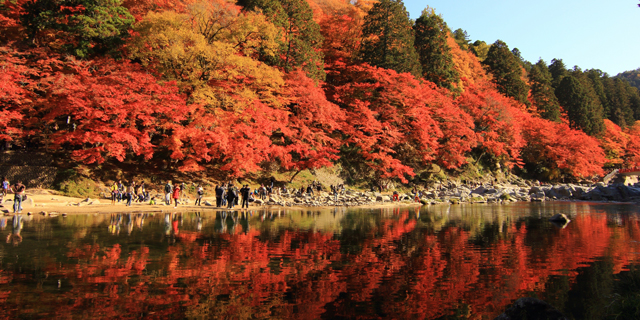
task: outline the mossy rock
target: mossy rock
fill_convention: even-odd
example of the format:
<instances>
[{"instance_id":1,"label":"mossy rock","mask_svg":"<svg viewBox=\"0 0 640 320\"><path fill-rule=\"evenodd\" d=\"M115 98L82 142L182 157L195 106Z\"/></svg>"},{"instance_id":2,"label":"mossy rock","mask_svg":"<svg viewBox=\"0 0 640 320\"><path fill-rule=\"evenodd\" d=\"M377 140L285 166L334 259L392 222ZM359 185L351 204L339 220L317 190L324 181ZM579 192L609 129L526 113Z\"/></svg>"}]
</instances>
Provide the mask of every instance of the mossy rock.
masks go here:
<instances>
[{"instance_id":1,"label":"mossy rock","mask_svg":"<svg viewBox=\"0 0 640 320\"><path fill-rule=\"evenodd\" d=\"M508 194L504 193L500 196L500 199L505 201L509 201L513 200L512 196Z\"/></svg>"}]
</instances>

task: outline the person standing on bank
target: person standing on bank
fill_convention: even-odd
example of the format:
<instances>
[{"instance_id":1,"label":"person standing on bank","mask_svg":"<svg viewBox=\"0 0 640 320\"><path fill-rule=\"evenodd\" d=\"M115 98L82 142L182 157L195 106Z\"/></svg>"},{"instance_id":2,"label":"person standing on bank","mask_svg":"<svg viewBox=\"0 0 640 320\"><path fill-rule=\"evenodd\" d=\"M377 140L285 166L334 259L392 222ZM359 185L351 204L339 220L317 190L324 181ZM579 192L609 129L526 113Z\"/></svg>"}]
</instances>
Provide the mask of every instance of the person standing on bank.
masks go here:
<instances>
[{"instance_id":1,"label":"person standing on bank","mask_svg":"<svg viewBox=\"0 0 640 320\"><path fill-rule=\"evenodd\" d=\"M129 185L127 187L127 206L131 206L135 188L135 182L133 181L131 181Z\"/></svg>"},{"instance_id":2,"label":"person standing on bank","mask_svg":"<svg viewBox=\"0 0 640 320\"><path fill-rule=\"evenodd\" d=\"M165 201L166 205L170 205L171 203L171 198L173 191L173 186L171 185L171 181L167 181L167 182L164 188L165 190Z\"/></svg>"},{"instance_id":3,"label":"person standing on bank","mask_svg":"<svg viewBox=\"0 0 640 320\"><path fill-rule=\"evenodd\" d=\"M4 198L8 193L10 186L10 184L6 177L3 177L2 180L2 196L0 200L0 204Z\"/></svg>"},{"instance_id":4,"label":"person standing on bank","mask_svg":"<svg viewBox=\"0 0 640 320\"><path fill-rule=\"evenodd\" d=\"M181 192L179 185L175 184L177 185L173 188L173 194L172 198L174 199L174 208L178 208L177 207L179 201L180 195L180 190Z\"/></svg>"},{"instance_id":5,"label":"person standing on bank","mask_svg":"<svg viewBox=\"0 0 640 320\"><path fill-rule=\"evenodd\" d=\"M244 185L243 188L240 189L240 193L242 197L241 208L241 209L245 208L245 204L247 209L249 208L249 197L251 190L248 185Z\"/></svg>"},{"instance_id":6,"label":"person standing on bank","mask_svg":"<svg viewBox=\"0 0 640 320\"><path fill-rule=\"evenodd\" d=\"M26 188L23 184L21 180L18 180L16 184L11 187L13 188L11 188L14 193L14 203L13 205L14 213L20 213L22 210L22 203L24 196Z\"/></svg>"},{"instance_id":7,"label":"person standing on bank","mask_svg":"<svg viewBox=\"0 0 640 320\"><path fill-rule=\"evenodd\" d=\"M232 209L234 207L237 196L237 190L234 186L230 184L228 187L227 192L227 208L231 208Z\"/></svg>"},{"instance_id":8,"label":"person standing on bank","mask_svg":"<svg viewBox=\"0 0 640 320\"><path fill-rule=\"evenodd\" d=\"M117 182L114 181L114 182L111 188L111 204L114 205L115 205L118 195L118 186Z\"/></svg>"},{"instance_id":9,"label":"person standing on bank","mask_svg":"<svg viewBox=\"0 0 640 320\"><path fill-rule=\"evenodd\" d=\"M203 196L204 192L203 187L200 185L198 185L197 190L197 197L195 203L195 205L201 206L201 200Z\"/></svg>"}]
</instances>

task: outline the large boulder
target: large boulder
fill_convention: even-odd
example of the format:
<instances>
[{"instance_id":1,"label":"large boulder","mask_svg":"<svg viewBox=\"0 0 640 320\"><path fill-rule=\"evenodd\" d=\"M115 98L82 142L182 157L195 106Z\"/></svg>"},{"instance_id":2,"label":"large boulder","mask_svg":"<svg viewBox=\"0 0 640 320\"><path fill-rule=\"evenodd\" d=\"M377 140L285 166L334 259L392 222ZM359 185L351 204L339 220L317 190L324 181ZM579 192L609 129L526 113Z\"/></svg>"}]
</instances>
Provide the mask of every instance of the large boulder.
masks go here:
<instances>
[{"instance_id":1,"label":"large boulder","mask_svg":"<svg viewBox=\"0 0 640 320\"><path fill-rule=\"evenodd\" d=\"M542 190L539 191L535 193L530 193L530 199L533 201L545 201L545 194Z\"/></svg>"},{"instance_id":2,"label":"large boulder","mask_svg":"<svg viewBox=\"0 0 640 320\"><path fill-rule=\"evenodd\" d=\"M486 194L488 189L483 186L479 186L470 193L481 195Z\"/></svg>"},{"instance_id":3,"label":"large boulder","mask_svg":"<svg viewBox=\"0 0 640 320\"><path fill-rule=\"evenodd\" d=\"M604 199L603 196L603 194L600 188L594 188L594 189L582 195L581 198L582 200L601 201Z\"/></svg>"},{"instance_id":4,"label":"large boulder","mask_svg":"<svg viewBox=\"0 0 640 320\"><path fill-rule=\"evenodd\" d=\"M541 192L544 193L543 189L539 186L532 186L529 190L529 194L537 194Z\"/></svg>"},{"instance_id":5,"label":"large boulder","mask_svg":"<svg viewBox=\"0 0 640 320\"><path fill-rule=\"evenodd\" d=\"M555 194L552 194L558 198L568 198L572 197L572 192L571 188L567 186L561 185L562 186L557 186L551 189L551 191Z\"/></svg>"}]
</instances>

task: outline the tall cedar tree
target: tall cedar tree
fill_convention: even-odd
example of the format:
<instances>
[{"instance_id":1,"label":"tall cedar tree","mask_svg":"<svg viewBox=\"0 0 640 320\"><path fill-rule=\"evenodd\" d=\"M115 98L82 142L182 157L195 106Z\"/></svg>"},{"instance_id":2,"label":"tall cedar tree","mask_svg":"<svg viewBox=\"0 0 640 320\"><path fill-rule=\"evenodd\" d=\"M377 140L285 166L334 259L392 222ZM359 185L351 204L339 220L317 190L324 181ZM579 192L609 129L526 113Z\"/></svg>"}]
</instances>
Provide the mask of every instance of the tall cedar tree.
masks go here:
<instances>
[{"instance_id":1,"label":"tall cedar tree","mask_svg":"<svg viewBox=\"0 0 640 320\"><path fill-rule=\"evenodd\" d=\"M490 48L486 58L483 62L494 76L494 82L497 84L499 92L516 100L527 105L531 104L527 99L529 89L527 85L521 78L522 74L522 70L518 60L503 41L497 40Z\"/></svg>"},{"instance_id":2,"label":"tall cedar tree","mask_svg":"<svg viewBox=\"0 0 640 320\"><path fill-rule=\"evenodd\" d=\"M577 66L575 66L571 73L575 77L580 81L587 95L592 102L589 109L587 109L588 113L588 116L590 120L591 128L590 134L594 135L594 136L599 134L605 130L604 122L603 121L605 118L604 109L602 104L595 90L593 81Z\"/></svg>"},{"instance_id":3,"label":"tall cedar tree","mask_svg":"<svg viewBox=\"0 0 640 320\"><path fill-rule=\"evenodd\" d=\"M553 88L556 89L559 85L562 80L568 73L568 71L562 59L552 59L550 64L548 68L550 73L551 73L552 79L553 77L552 84Z\"/></svg>"},{"instance_id":4,"label":"tall cedar tree","mask_svg":"<svg viewBox=\"0 0 640 320\"><path fill-rule=\"evenodd\" d=\"M325 76L323 54L321 48L323 41L323 37L320 31L320 26L313 19L313 12L306 0L242 0L237 2L248 10L260 9L269 20L281 30L281 36L279 54L267 57L267 62L280 67L289 72L300 68L311 78L317 80L324 80Z\"/></svg>"},{"instance_id":5,"label":"tall cedar tree","mask_svg":"<svg viewBox=\"0 0 640 320\"><path fill-rule=\"evenodd\" d=\"M604 117L610 119L611 110L605 89L605 83L607 79L609 79L608 75L600 70L596 69L585 70L584 74L589 80L594 92L603 108Z\"/></svg>"},{"instance_id":6,"label":"tall cedar tree","mask_svg":"<svg viewBox=\"0 0 640 320\"><path fill-rule=\"evenodd\" d=\"M447 42L448 27L441 16L435 14L434 9L424 9L422 14L416 21L414 25L415 41L415 46L422 69L422 74L423 78L436 84L441 87L452 89L452 84L459 81L459 76L454 67L452 54Z\"/></svg>"},{"instance_id":7,"label":"tall cedar tree","mask_svg":"<svg viewBox=\"0 0 640 320\"><path fill-rule=\"evenodd\" d=\"M51 41L51 35L55 33L55 40L51 43L50 47L60 47L65 51L78 57L84 58L95 53L99 54L110 53L115 55L119 54L118 49L129 35L128 31L132 26L134 18L125 7L121 6L122 0L39 0L31 2L24 4L25 13L21 18L23 24L27 30L30 40L34 42ZM48 32L53 30L59 33Z\"/></svg>"},{"instance_id":8,"label":"tall cedar tree","mask_svg":"<svg viewBox=\"0 0 640 320\"><path fill-rule=\"evenodd\" d=\"M394 70L400 73L408 72L417 77L422 76L421 68L417 53L414 46L414 38L412 30L412 22L402 0L382 0L374 5L365 17L363 27L363 39L361 49L361 58L366 62L374 66Z\"/></svg>"},{"instance_id":9,"label":"tall cedar tree","mask_svg":"<svg viewBox=\"0 0 640 320\"><path fill-rule=\"evenodd\" d=\"M604 82L603 88L605 92L606 100L603 104L607 106L608 108L607 118L623 128L633 125L634 121L634 112L632 109L633 96L629 94L630 92L630 86L628 82L618 78L608 78L602 82Z\"/></svg>"},{"instance_id":10,"label":"tall cedar tree","mask_svg":"<svg viewBox=\"0 0 640 320\"><path fill-rule=\"evenodd\" d=\"M533 102L542 118L556 122L560 122L560 107L552 86L552 77L545 62L541 58L531 69L528 75L531 86L531 94Z\"/></svg>"},{"instance_id":11,"label":"tall cedar tree","mask_svg":"<svg viewBox=\"0 0 640 320\"><path fill-rule=\"evenodd\" d=\"M599 133L604 129L604 125L602 117L602 110L597 111L596 103L592 97L588 94L588 90L578 78L570 74L563 77L555 92L560 104L566 110L570 127L576 129L580 129L590 135L595 135Z\"/></svg>"},{"instance_id":12,"label":"tall cedar tree","mask_svg":"<svg viewBox=\"0 0 640 320\"><path fill-rule=\"evenodd\" d=\"M470 41L471 41L469 36L467 32L461 28L457 28L452 34L452 35L456 42L462 50L467 50L469 47Z\"/></svg>"}]
</instances>

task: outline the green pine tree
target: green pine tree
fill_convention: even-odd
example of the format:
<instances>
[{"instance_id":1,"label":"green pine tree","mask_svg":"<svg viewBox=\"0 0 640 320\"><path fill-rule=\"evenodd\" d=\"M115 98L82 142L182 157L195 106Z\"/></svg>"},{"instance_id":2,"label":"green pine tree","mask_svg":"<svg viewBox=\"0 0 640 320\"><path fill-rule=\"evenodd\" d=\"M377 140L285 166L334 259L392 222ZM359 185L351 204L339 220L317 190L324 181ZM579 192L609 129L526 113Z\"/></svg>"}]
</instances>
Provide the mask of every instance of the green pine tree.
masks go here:
<instances>
[{"instance_id":1,"label":"green pine tree","mask_svg":"<svg viewBox=\"0 0 640 320\"><path fill-rule=\"evenodd\" d=\"M528 75L531 88L532 99L542 118L557 122L560 122L560 107L552 86L552 77L545 62L541 58L536 64L532 66L531 70Z\"/></svg>"},{"instance_id":2,"label":"green pine tree","mask_svg":"<svg viewBox=\"0 0 640 320\"><path fill-rule=\"evenodd\" d=\"M450 49L447 43L448 28L441 16L435 14L435 10L427 8L423 11L421 16L416 20L414 25L415 41L415 46L422 69L422 74L423 78L436 84L441 87L452 89L452 84L458 82L459 76L457 72L454 68L453 59Z\"/></svg>"},{"instance_id":3,"label":"green pine tree","mask_svg":"<svg viewBox=\"0 0 640 320\"><path fill-rule=\"evenodd\" d=\"M111 54L118 57L120 47L129 36L128 31L132 26L135 20L128 10L122 6L122 0L38 0L25 3L24 8L25 12L21 17L22 23L26 30L30 40L36 42L41 31L46 29L62 31L66 36L66 40L73 39L62 47L67 52L80 58L86 58L95 54Z\"/></svg>"},{"instance_id":4,"label":"green pine tree","mask_svg":"<svg viewBox=\"0 0 640 320\"><path fill-rule=\"evenodd\" d=\"M494 81L497 85L500 92L505 95L511 97L520 102L529 105L530 103L527 99L529 89L526 83L521 79L522 75L522 71L521 66L518 60L509 49L507 45L502 40L497 40L490 48L486 58L483 62L494 77Z\"/></svg>"},{"instance_id":5,"label":"green pine tree","mask_svg":"<svg viewBox=\"0 0 640 320\"><path fill-rule=\"evenodd\" d=\"M398 72L408 72L419 78L422 73L418 57L414 45L414 38L412 30L413 24L405 7L401 0L382 0L374 5L369 11L365 17L362 31L363 37L360 53L362 60L374 66L394 70Z\"/></svg>"},{"instance_id":6,"label":"green pine tree","mask_svg":"<svg viewBox=\"0 0 640 320\"><path fill-rule=\"evenodd\" d=\"M464 29L458 28L452 34L453 37L456 42L462 50L466 50L469 48L470 38L468 34Z\"/></svg>"},{"instance_id":7,"label":"green pine tree","mask_svg":"<svg viewBox=\"0 0 640 320\"><path fill-rule=\"evenodd\" d=\"M568 74L568 71L564 63L563 63L562 59L552 59L551 63L548 68L550 73L551 73L553 79L552 81L552 85L554 89L558 87L563 78Z\"/></svg>"},{"instance_id":8,"label":"green pine tree","mask_svg":"<svg viewBox=\"0 0 640 320\"><path fill-rule=\"evenodd\" d=\"M581 76L575 72L565 75L555 91L560 105L566 110L570 127L581 130L590 135L596 135L600 133L604 130L603 115L602 108L600 104L595 101L598 99L589 93L590 88L587 88L584 82L579 80L574 74Z\"/></svg>"},{"instance_id":9,"label":"green pine tree","mask_svg":"<svg viewBox=\"0 0 640 320\"><path fill-rule=\"evenodd\" d=\"M606 82L607 86L603 89L605 90L609 109L608 119L609 119L623 128L631 125L635 122L634 113L631 107L632 98L629 94L630 83L618 78L609 79L611 80Z\"/></svg>"}]
</instances>

